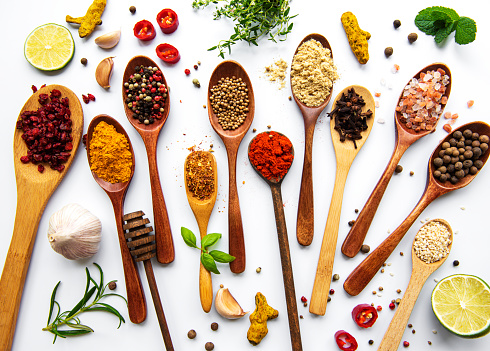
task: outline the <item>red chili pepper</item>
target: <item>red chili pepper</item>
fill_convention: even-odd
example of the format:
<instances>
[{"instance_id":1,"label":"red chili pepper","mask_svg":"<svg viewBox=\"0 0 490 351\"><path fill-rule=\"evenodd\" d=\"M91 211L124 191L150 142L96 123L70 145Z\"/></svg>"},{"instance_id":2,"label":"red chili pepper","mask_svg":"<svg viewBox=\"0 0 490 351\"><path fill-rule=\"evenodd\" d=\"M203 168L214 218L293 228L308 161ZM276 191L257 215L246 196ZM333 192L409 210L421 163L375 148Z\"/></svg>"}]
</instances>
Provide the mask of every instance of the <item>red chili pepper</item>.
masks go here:
<instances>
[{"instance_id":1,"label":"red chili pepper","mask_svg":"<svg viewBox=\"0 0 490 351\"><path fill-rule=\"evenodd\" d=\"M178 50L173 46L169 44L165 43L161 44L156 47L156 52L157 56L165 62L172 64L173 64L177 63L180 59L180 54Z\"/></svg>"},{"instance_id":2,"label":"red chili pepper","mask_svg":"<svg viewBox=\"0 0 490 351\"><path fill-rule=\"evenodd\" d=\"M168 34L173 33L177 28L179 24L179 22L177 14L173 10L169 9L163 9L163 10L159 12L156 19L158 24L163 32L163 33Z\"/></svg>"},{"instance_id":3,"label":"red chili pepper","mask_svg":"<svg viewBox=\"0 0 490 351\"><path fill-rule=\"evenodd\" d=\"M340 330L335 333L335 340L338 346L341 350L352 351L353 351L357 350L358 346L358 344L356 340L352 335L347 332L343 330Z\"/></svg>"},{"instance_id":4,"label":"red chili pepper","mask_svg":"<svg viewBox=\"0 0 490 351\"><path fill-rule=\"evenodd\" d=\"M135 24L134 29L133 27L134 34L137 38L143 41L147 41L151 40L155 38L156 34L154 27L150 21L145 20L141 20Z\"/></svg>"},{"instance_id":5,"label":"red chili pepper","mask_svg":"<svg viewBox=\"0 0 490 351\"><path fill-rule=\"evenodd\" d=\"M356 324L363 328L368 328L372 326L378 318L378 314L375 308L368 304L358 304L352 311L352 317Z\"/></svg>"}]
</instances>

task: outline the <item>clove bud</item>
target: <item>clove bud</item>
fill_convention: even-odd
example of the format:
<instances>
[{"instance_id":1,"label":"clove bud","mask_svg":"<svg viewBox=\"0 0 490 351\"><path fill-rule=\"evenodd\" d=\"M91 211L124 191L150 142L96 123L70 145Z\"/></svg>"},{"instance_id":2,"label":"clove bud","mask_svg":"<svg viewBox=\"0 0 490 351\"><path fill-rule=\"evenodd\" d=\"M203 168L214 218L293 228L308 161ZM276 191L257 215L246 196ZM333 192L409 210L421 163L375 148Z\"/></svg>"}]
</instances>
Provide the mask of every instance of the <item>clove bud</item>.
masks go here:
<instances>
[{"instance_id":1,"label":"clove bud","mask_svg":"<svg viewBox=\"0 0 490 351\"><path fill-rule=\"evenodd\" d=\"M108 57L100 62L97 67L96 70L95 74L96 78L98 84L105 89L109 89L110 87L110 81L113 71L113 62L112 57Z\"/></svg>"}]
</instances>

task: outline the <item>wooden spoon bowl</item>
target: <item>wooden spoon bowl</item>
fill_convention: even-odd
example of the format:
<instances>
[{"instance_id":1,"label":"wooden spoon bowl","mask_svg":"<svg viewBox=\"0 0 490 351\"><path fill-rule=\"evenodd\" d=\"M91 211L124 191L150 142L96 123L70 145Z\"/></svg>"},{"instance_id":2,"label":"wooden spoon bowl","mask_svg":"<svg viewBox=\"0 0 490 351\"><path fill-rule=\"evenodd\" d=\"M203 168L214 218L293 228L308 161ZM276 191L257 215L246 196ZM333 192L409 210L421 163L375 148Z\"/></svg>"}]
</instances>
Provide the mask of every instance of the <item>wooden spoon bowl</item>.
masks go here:
<instances>
[{"instance_id":1,"label":"wooden spoon bowl","mask_svg":"<svg viewBox=\"0 0 490 351\"><path fill-rule=\"evenodd\" d=\"M433 163L442 147L442 144L450 139L455 131L463 131L468 128L482 135L490 136L490 126L484 122L478 122L469 123L461 126L445 137L434 151L429 160L427 182L425 190L419 201L413 210L399 226L373 251L357 266L349 276L344 283L344 289L351 295L358 295L367 285L391 254L414 222L426 207L434 200L440 196L454 190L462 188L467 185L478 175L479 171L475 174L468 174L453 185L450 181L442 182L435 178L433 174L434 168ZM487 150L480 158L484 165L488 159L490 152Z\"/></svg>"},{"instance_id":2,"label":"wooden spoon bowl","mask_svg":"<svg viewBox=\"0 0 490 351\"><path fill-rule=\"evenodd\" d=\"M20 157L26 155L28 149L22 137L21 129L16 129L14 135L14 165L17 188L17 206L13 234L0 281L0 350L10 350L13 340L20 303L27 272L30 261L40 219L47 203L52 194L64 177L74 160L82 135L84 119L82 107L76 95L69 89L60 85L49 85L32 94L21 110L19 116L26 111L36 111L40 106L38 100L39 94L48 94L55 89L59 90L63 97L68 97L72 123L72 139L73 148L62 172L46 167L43 173L39 173L35 164L24 164L20 161Z\"/></svg>"},{"instance_id":3,"label":"wooden spoon bowl","mask_svg":"<svg viewBox=\"0 0 490 351\"><path fill-rule=\"evenodd\" d=\"M127 96L126 89L124 85L135 72L135 66L156 67L161 70L155 62L146 56L134 56L128 63L125 69L123 77L122 93L124 109L127 117L129 121L142 137L147 151L151 188L155 230L155 237L157 248L157 260L161 263L169 263L173 261L175 256L174 247L170 224L159 176L157 162L157 145L159 134L168 117L170 109L170 99L167 82L163 74L161 83L167 87L167 96L163 104L164 111L161 119L154 119L154 122L150 124L141 123L137 118L133 118L134 112L128 106L126 102Z\"/></svg>"},{"instance_id":4,"label":"wooden spoon bowl","mask_svg":"<svg viewBox=\"0 0 490 351\"><path fill-rule=\"evenodd\" d=\"M314 229L314 208L313 193L312 170L312 147L314 130L317 119L329 102L332 95L333 88L323 102L317 106L308 106L298 99L294 93L292 95L303 116L305 129L305 149L302 178L299 199L297 219L297 239L300 244L305 246L310 245L313 239ZM317 33L313 33L306 36L300 43L295 52L295 56L300 46L304 43L312 39L321 43L323 47L329 49L333 58L333 53L327 39L323 36ZM291 78L291 87L292 85L292 76Z\"/></svg>"},{"instance_id":5,"label":"wooden spoon bowl","mask_svg":"<svg viewBox=\"0 0 490 351\"><path fill-rule=\"evenodd\" d=\"M363 243L378 207L395 169L405 151L417 140L435 131L435 128L440 118L437 120L436 124L432 130L426 130L417 132L409 128L400 121L401 113L395 110L395 115L394 117L396 130L395 147L391 158L382 175L355 222L351 228L342 245L342 253L348 257L354 257L359 251ZM443 69L450 78L444 94L448 98L451 90L452 80L450 69L443 63L434 63L423 68L413 77L417 79L420 78L421 73L439 69ZM404 88L397 103L397 107L403 96ZM442 105L443 110L446 105Z\"/></svg>"},{"instance_id":6,"label":"wooden spoon bowl","mask_svg":"<svg viewBox=\"0 0 490 351\"><path fill-rule=\"evenodd\" d=\"M134 173L135 165L135 161L133 149L128 135L122 126L113 118L107 115L99 115L93 118L88 128L86 146L89 165L91 166L90 149L90 145L95 127L101 122L105 122L110 125L114 126L117 132L123 134L127 139L132 158L131 174L129 180L125 182L113 183L108 182L101 178L92 171L92 175L101 188L106 192L110 199L114 209L116 224L122 259L127 292L128 308L130 319L133 323L142 323L146 318L146 302L137 267L129 251L123 229L123 213L124 200L126 193Z\"/></svg>"},{"instance_id":7,"label":"wooden spoon bowl","mask_svg":"<svg viewBox=\"0 0 490 351\"><path fill-rule=\"evenodd\" d=\"M250 79L245 70L238 62L230 60L225 60L216 67L210 78L208 89L208 100L207 104L210 123L213 128L222 140L227 152L229 169L229 202L228 206L229 238L229 253L237 258L230 265L232 273L240 273L244 271L246 266L245 249L243 229L236 180L236 159L239 146L244 136L248 130L253 120L255 108L255 103L253 89ZM247 84L249 104L248 109L244 123L234 130L224 130L218 121L218 118L213 110L210 100L212 94L211 88L217 84L220 79L233 76L240 78Z\"/></svg>"}]
</instances>

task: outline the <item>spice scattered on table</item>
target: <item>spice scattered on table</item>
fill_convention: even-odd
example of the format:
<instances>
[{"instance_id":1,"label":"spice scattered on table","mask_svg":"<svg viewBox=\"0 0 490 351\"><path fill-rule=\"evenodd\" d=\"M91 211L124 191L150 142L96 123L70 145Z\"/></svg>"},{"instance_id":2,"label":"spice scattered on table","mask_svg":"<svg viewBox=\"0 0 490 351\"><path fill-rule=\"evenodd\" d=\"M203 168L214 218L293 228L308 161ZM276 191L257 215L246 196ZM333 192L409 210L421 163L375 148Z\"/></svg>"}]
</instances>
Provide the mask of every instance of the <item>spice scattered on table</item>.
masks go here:
<instances>
[{"instance_id":1,"label":"spice scattered on table","mask_svg":"<svg viewBox=\"0 0 490 351\"><path fill-rule=\"evenodd\" d=\"M394 19L393 25L395 29L398 29L401 25L401 21L397 19L395 21Z\"/></svg>"},{"instance_id":2,"label":"spice scattered on table","mask_svg":"<svg viewBox=\"0 0 490 351\"><path fill-rule=\"evenodd\" d=\"M211 96L209 97L212 108L218 119L218 121L224 130L232 130L236 129L243 124L249 110L249 90L246 83L240 78L234 76L230 77L224 77L219 80L216 85L210 88Z\"/></svg>"},{"instance_id":3,"label":"spice scattered on table","mask_svg":"<svg viewBox=\"0 0 490 351\"><path fill-rule=\"evenodd\" d=\"M431 263L439 261L449 254L449 246L451 243L451 233L447 226L443 223L438 221L432 221L421 227L421 228L416 235L414 240L413 247L415 253L417 257L426 263Z\"/></svg>"},{"instance_id":4,"label":"spice scattered on table","mask_svg":"<svg viewBox=\"0 0 490 351\"><path fill-rule=\"evenodd\" d=\"M223 317L229 319L237 319L242 317L249 312L244 312L242 308L230 292L228 288L224 288L224 286L220 284L220 288L216 294L215 299L215 307L217 312Z\"/></svg>"},{"instance_id":5,"label":"spice scattered on table","mask_svg":"<svg viewBox=\"0 0 490 351\"><path fill-rule=\"evenodd\" d=\"M212 157L209 153L201 151L194 151L187 156L186 169L185 168L186 176L186 185L188 189L193 195L195 197L200 200L205 200L211 197L214 192L214 180L216 171L213 167L213 162Z\"/></svg>"},{"instance_id":6,"label":"spice scattered on table","mask_svg":"<svg viewBox=\"0 0 490 351\"><path fill-rule=\"evenodd\" d=\"M134 6L130 6L129 9L130 13L133 14L136 12L136 7Z\"/></svg>"},{"instance_id":7,"label":"spice scattered on table","mask_svg":"<svg viewBox=\"0 0 490 351\"><path fill-rule=\"evenodd\" d=\"M407 38L408 38L409 43L411 44L415 42L418 38L418 35L415 33L410 33Z\"/></svg>"},{"instance_id":8,"label":"spice scattered on table","mask_svg":"<svg viewBox=\"0 0 490 351\"><path fill-rule=\"evenodd\" d=\"M258 267L256 270L256 273L260 273L262 269L260 268L262 267Z\"/></svg>"},{"instance_id":9,"label":"spice scattered on table","mask_svg":"<svg viewBox=\"0 0 490 351\"><path fill-rule=\"evenodd\" d=\"M214 322L211 324L211 330L216 331L217 331L219 327L218 323Z\"/></svg>"},{"instance_id":10,"label":"spice scattered on table","mask_svg":"<svg viewBox=\"0 0 490 351\"><path fill-rule=\"evenodd\" d=\"M370 246L365 244L364 243L361 247L360 251L363 253L369 253L370 249Z\"/></svg>"},{"instance_id":11,"label":"spice scattered on table","mask_svg":"<svg viewBox=\"0 0 490 351\"><path fill-rule=\"evenodd\" d=\"M159 44L156 48L155 51L158 57L163 61L169 64L174 64L178 62L180 60L181 56L179 50L175 47L174 46L167 43L161 43L163 44Z\"/></svg>"},{"instance_id":12,"label":"spice scattered on table","mask_svg":"<svg viewBox=\"0 0 490 351\"><path fill-rule=\"evenodd\" d=\"M454 267L459 266L460 262L458 260L454 260L453 262L453 266L456 266Z\"/></svg>"},{"instance_id":13,"label":"spice scattered on table","mask_svg":"<svg viewBox=\"0 0 490 351\"><path fill-rule=\"evenodd\" d=\"M278 82L279 84L279 89L283 89L285 87L286 81L285 83L286 74L288 66L287 62L281 58L270 65L265 67L265 73L271 82Z\"/></svg>"},{"instance_id":14,"label":"spice scattered on table","mask_svg":"<svg viewBox=\"0 0 490 351\"><path fill-rule=\"evenodd\" d=\"M211 342L207 342L205 345L205 349L206 351L210 351L214 350L214 344Z\"/></svg>"},{"instance_id":15,"label":"spice scattered on table","mask_svg":"<svg viewBox=\"0 0 490 351\"><path fill-rule=\"evenodd\" d=\"M96 80L99 85L105 89L109 89L110 87L110 82L113 72L114 63L113 62L112 57L107 57L100 62L97 67L95 73Z\"/></svg>"},{"instance_id":16,"label":"spice scattered on table","mask_svg":"<svg viewBox=\"0 0 490 351\"><path fill-rule=\"evenodd\" d=\"M256 307L254 312L249 317L251 324L247 333L247 338L252 345L258 345L267 334L268 333L267 324L267 320L278 318L278 311L268 305L267 301L265 297L262 293L258 292L255 297L255 301Z\"/></svg>"},{"instance_id":17,"label":"spice scattered on table","mask_svg":"<svg viewBox=\"0 0 490 351\"><path fill-rule=\"evenodd\" d=\"M467 103L467 107L470 108L474 105L474 100L468 100Z\"/></svg>"},{"instance_id":18,"label":"spice scattered on table","mask_svg":"<svg viewBox=\"0 0 490 351\"><path fill-rule=\"evenodd\" d=\"M386 57L390 57L393 53L393 48L391 47L386 47L384 51L384 53Z\"/></svg>"},{"instance_id":19,"label":"spice scattered on table","mask_svg":"<svg viewBox=\"0 0 490 351\"><path fill-rule=\"evenodd\" d=\"M88 61L87 58L82 58L80 61L82 65L85 65L83 66L87 65Z\"/></svg>"},{"instance_id":20,"label":"spice scattered on table","mask_svg":"<svg viewBox=\"0 0 490 351\"><path fill-rule=\"evenodd\" d=\"M359 26L356 16L351 12L344 12L341 17L341 21L349 42L350 47L360 64L366 64L369 59L368 45L368 41L371 37L370 33L361 29Z\"/></svg>"},{"instance_id":21,"label":"spice scattered on table","mask_svg":"<svg viewBox=\"0 0 490 351\"><path fill-rule=\"evenodd\" d=\"M334 64L331 52L328 48L324 48L321 43L313 39L311 39L300 45L297 52L294 56L291 68L291 82L293 94L302 102L308 106L319 106L326 98L330 93L333 86L333 82L339 78L336 67Z\"/></svg>"},{"instance_id":22,"label":"spice scattered on table","mask_svg":"<svg viewBox=\"0 0 490 351\"><path fill-rule=\"evenodd\" d=\"M109 281L108 288L111 290L115 290L117 287L117 283L115 281L111 281L110 283Z\"/></svg>"},{"instance_id":23,"label":"spice scattered on table","mask_svg":"<svg viewBox=\"0 0 490 351\"><path fill-rule=\"evenodd\" d=\"M189 339L193 339L195 338L197 334L195 330L191 329L191 331L190 329L187 335Z\"/></svg>"}]
</instances>

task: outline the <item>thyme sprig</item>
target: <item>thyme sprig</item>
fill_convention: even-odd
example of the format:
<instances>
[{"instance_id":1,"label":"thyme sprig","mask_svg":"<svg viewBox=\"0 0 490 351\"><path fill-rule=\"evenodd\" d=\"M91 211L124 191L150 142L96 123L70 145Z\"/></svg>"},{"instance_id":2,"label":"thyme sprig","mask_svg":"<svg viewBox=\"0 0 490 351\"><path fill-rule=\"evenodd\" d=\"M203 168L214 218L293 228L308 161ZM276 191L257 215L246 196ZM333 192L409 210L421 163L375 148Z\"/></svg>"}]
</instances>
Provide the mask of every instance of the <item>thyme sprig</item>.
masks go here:
<instances>
[{"instance_id":1,"label":"thyme sprig","mask_svg":"<svg viewBox=\"0 0 490 351\"><path fill-rule=\"evenodd\" d=\"M289 4L289 0L194 0L192 6L196 9L203 8L212 3L217 6L214 15L215 20L224 17L229 18L235 22L234 33L227 39L219 41L218 45L211 47L208 51L219 49L219 56L223 58L226 50L231 54L231 46L236 44L239 41L245 41L258 47L257 40L263 36L268 36L268 39L274 42L286 40L293 27L292 19L298 15L289 16L290 9ZM218 5L219 1L227 3L220 7Z\"/></svg>"},{"instance_id":2,"label":"thyme sprig","mask_svg":"<svg viewBox=\"0 0 490 351\"><path fill-rule=\"evenodd\" d=\"M84 312L93 311L104 311L112 314L118 317L119 321L118 329L125 321L124 318L115 308L108 304L100 302L101 299L110 296L117 296L122 298L127 304L127 300L121 295L114 293L104 293L110 282L104 285L103 280L103 272L100 266L96 263L93 264L98 268L100 275L100 281L98 284L91 276L89 270L85 267L87 280L84 294L80 301L69 311L61 312L60 304L55 299L57 290L61 282L57 283L52 293L47 324L42 330L51 332L54 336L53 345L58 337L65 338L67 337L87 334L95 331L87 325L82 324L79 315ZM55 305L57 310L56 315L51 323L50 321L55 311ZM60 327L67 327L72 329L60 329ZM88 301L93 297L92 303Z\"/></svg>"}]
</instances>

